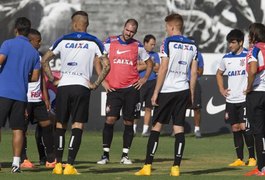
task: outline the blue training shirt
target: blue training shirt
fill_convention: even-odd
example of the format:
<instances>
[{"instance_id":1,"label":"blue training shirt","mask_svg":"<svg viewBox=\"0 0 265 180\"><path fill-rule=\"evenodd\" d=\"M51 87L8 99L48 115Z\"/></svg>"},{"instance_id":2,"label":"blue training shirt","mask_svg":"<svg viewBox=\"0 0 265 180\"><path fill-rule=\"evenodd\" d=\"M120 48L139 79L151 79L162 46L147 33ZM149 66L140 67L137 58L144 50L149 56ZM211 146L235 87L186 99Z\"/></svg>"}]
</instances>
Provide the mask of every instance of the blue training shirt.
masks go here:
<instances>
[{"instance_id":1,"label":"blue training shirt","mask_svg":"<svg viewBox=\"0 0 265 180\"><path fill-rule=\"evenodd\" d=\"M156 52L150 51L152 52L147 53L149 54L151 59L153 60L154 64L160 64L160 59L158 53ZM148 81L151 80L153 80L157 78L157 76L156 72L152 71L148 79ZM142 70L144 71L140 71L139 74L142 79L145 75L146 71L147 70Z\"/></svg>"},{"instance_id":2,"label":"blue training shirt","mask_svg":"<svg viewBox=\"0 0 265 180\"><path fill-rule=\"evenodd\" d=\"M27 96L28 84L29 74L35 69L40 69L40 63L39 54L37 50L32 46L27 37L23 36L18 36L14 38L4 41L0 49L0 54L4 55L6 58L4 62L0 68L0 97L26 102L27 100Z\"/></svg>"}]
</instances>

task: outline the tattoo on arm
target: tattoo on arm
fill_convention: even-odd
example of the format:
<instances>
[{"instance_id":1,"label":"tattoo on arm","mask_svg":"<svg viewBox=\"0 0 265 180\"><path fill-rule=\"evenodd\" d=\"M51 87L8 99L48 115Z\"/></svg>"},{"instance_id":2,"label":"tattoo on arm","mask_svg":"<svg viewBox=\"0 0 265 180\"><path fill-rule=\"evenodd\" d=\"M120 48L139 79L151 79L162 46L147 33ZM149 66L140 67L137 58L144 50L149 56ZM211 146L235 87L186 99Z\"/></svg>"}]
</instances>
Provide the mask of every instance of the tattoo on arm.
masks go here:
<instances>
[{"instance_id":1,"label":"tattoo on arm","mask_svg":"<svg viewBox=\"0 0 265 180\"><path fill-rule=\"evenodd\" d=\"M100 61L103 68L99 75L98 76L98 77L94 84L97 86L99 86L101 83L105 78L109 72L110 70L110 66L109 59L106 57L101 57L100 59L102 60Z\"/></svg>"},{"instance_id":2,"label":"tattoo on arm","mask_svg":"<svg viewBox=\"0 0 265 180\"><path fill-rule=\"evenodd\" d=\"M54 57L54 54L50 51L48 51L43 57L41 63L42 64L42 68L48 78L49 81L52 82L54 81L54 77L52 73L51 69L49 65L49 61Z\"/></svg>"}]
</instances>

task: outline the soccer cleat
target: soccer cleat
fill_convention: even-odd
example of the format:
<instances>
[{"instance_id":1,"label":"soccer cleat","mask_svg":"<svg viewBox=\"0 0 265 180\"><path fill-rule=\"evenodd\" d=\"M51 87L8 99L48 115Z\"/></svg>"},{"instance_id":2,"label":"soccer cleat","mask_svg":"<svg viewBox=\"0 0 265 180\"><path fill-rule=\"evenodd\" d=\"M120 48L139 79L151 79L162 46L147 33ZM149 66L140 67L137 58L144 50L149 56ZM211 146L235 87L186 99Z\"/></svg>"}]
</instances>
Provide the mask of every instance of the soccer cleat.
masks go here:
<instances>
[{"instance_id":1,"label":"soccer cleat","mask_svg":"<svg viewBox=\"0 0 265 180\"><path fill-rule=\"evenodd\" d=\"M236 160L232 163L228 165L232 167L239 166L245 166L245 162L244 162L240 159L238 159Z\"/></svg>"},{"instance_id":2,"label":"soccer cleat","mask_svg":"<svg viewBox=\"0 0 265 180\"><path fill-rule=\"evenodd\" d=\"M74 168L74 166L70 164L66 164L65 168L63 172L64 175L77 175L81 173L77 173L79 172Z\"/></svg>"},{"instance_id":3,"label":"soccer cleat","mask_svg":"<svg viewBox=\"0 0 265 180\"><path fill-rule=\"evenodd\" d=\"M148 164L144 165L142 169L135 173L136 176L150 176L151 174L151 164Z\"/></svg>"},{"instance_id":4,"label":"soccer cleat","mask_svg":"<svg viewBox=\"0 0 265 180\"><path fill-rule=\"evenodd\" d=\"M123 164L128 165L133 164L131 160L130 160L128 156L124 156L123 158L122 156L120 163Z\"/></svg>"},{"instance_id":5,"label":"soccer cleat","mask_svg":"<svg viewBox=\"0 0 265 180\"><path fill-rule=\"evenodd\" d=\"M62 163L56 163L55 167L54 168L52 173L54 174L58 174L58 175L63 173L63 170Z\"/></svg>"},{"instance_id":6,"label":"soccer cleat","mask_svg":"<svg viewBox=\"0 0 265 180\"><path fill-rule=\"evenodd\" d=\"M198 130L194 132L196 138L201 138L202 136L200 130Z\"/></svg>"},{"instance_id":7,"label":"soccer cleat","mask_svg":"<svg viewBox=\"0 0 265 180\"><path fill-rule=\"evenodd\" d=\"M21 171L19 167L18 166L14 166L14 164L11 169L11 173L21 173Z\"/></svg>"},{"instance_id":8,"label":"soccer cleat","mask_svg":"<svg viewBox=\"0 0 265 180\"><path fill-rule=\"evenodd\" d=\"M56 159L55 161L50 163L51 162L46 161L45 166L47 168L55 168L56 162L57 164Z\"/></svg>"},{"instance_id":9,"label":"soccer cleat","mask_svg":"<svg viewBox=\"0 0 265 180\"><path fill-rule=\"evenodd\" d=\"M257 175L259 171L258 168L256 168L254 169L249 172L248 172L243 176L250 176Z\"/></svg>"},{"instance_id":10,"label":"soccer cleat","mask_svg":"<svg viewBox=\"0 0 265 180\"><path fill-rule=\"evenodd\" d=\"M27 159L26 158L20 166L22 168L34 168L35 166L32 162Z\"/></svg>"},{"instance_id":11,"label":"soccer cleat","mask_svg":"<svg viewBox=\"0 0 265 180\"><path fill-rule=\"evenodd\" d=\"M179 166L172 166L171 169L170 176L179 176L180 174Z\"/></svg>"},{"instance_id":12,"label":"soccer cleat","mask_svg":"<svg viewBox=\"0 0 265 180\"><path fill-rule=\"evenodd\" d=\"M109 162L109 158L107 156L103 155L101 158L101 160L97 161L97 164L99 164L103 165L108 163Z\"/></svg>"},{"instance_id":13,"label":"soccer cleat","mask_svg":"<svg viewBox=\"0 0 265 180\"><path fill-rule=\"evenodd\" d=\"M252 158L249 158L248 162L246 163L248 167L249 166L256 166L257 162L256 159Z\"/></svg>"}]
</instances>

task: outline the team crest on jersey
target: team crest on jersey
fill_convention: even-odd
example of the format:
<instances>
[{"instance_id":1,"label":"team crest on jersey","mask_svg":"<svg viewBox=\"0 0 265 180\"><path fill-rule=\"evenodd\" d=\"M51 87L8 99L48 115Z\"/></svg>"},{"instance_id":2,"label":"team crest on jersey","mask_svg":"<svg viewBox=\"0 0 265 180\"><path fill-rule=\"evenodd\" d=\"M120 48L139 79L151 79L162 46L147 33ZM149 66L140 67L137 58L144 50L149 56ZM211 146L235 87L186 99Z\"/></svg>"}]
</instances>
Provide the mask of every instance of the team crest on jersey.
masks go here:
<instances>
[{"instance_id":1,"label":"team crest on jersey","mask_svg":"<svg viewBox=\"0 0 265 180\"><path fill-rule=\"evenodd\" d=\"M77 38L81 38L83 36L81 34L77 34Z\"/></svg>"},{"instance_id":2,"label":"team crest on jersey","mask_svg":"<svg viewBox=\"0 0 265 180\"><path fill-rule=\"evenodd\" d=\"M240 62L240 66L245 66L245 59L241 59Z\"/></svg>"}]
</instances>

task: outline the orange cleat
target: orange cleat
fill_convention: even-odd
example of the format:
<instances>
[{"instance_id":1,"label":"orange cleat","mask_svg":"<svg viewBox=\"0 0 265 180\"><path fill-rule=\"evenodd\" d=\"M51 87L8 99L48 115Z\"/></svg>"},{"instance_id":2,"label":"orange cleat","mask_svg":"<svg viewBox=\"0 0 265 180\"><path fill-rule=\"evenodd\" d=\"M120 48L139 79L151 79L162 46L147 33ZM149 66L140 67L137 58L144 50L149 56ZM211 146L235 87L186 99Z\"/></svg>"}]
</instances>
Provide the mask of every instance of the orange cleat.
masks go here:
<instances>
[{"instance_id":1,"label":"orange cleat","mask_svg":"<svg viewBox=\"0 0 265 180\"><path fill-rule=\"evenodd\" d=\"M256 168L252 170L251 171L246 173L244 176L250 176L257 175L259 172L258 168Z\"/></svg>"},{"instance_id":2,"label":"orange cleat","mask_svg":"<svg viewBox=\"0 0 265 180\"><path fill-rule=\"evenodd\" d=\"M29 160L27 159L26 158L20 166L22 168L33 168L36 166Z\"/></svg>"}]
</instances>

